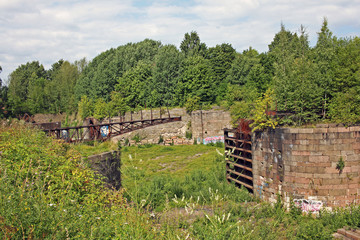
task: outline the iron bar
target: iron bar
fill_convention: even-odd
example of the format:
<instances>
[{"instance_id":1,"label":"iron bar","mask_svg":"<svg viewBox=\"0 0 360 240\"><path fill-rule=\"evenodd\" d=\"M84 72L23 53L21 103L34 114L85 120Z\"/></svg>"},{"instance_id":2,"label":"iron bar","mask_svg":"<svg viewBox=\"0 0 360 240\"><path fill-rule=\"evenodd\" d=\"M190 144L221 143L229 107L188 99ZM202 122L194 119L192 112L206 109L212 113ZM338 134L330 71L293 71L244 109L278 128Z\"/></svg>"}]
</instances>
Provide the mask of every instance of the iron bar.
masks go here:
<instances>
[{"instance_id":1,"label":"iron bar","mask_svg":"<svg viewBox=\"0 0 360 240\"><path fill-rule=\"evenodd\" d=\"M139 129L145 128L150 126L172 122L181 121L181 117L174 117L170 118L162 118L142 120L113 122L99 124L89 125L85 125L73 127L58 128L52 129L44 129L42 130L58 139L62 138L69 142L76 142L86 140L106 140L112 137L116 136ZM102 137L101 131L102 127L107 127L108 132L106 136ZM61 134L62 130L66 132L66 136ZM89 139L84 138L89 134ZM79 132L85 129L82 133Z\"/></svg>"}]
</instances>

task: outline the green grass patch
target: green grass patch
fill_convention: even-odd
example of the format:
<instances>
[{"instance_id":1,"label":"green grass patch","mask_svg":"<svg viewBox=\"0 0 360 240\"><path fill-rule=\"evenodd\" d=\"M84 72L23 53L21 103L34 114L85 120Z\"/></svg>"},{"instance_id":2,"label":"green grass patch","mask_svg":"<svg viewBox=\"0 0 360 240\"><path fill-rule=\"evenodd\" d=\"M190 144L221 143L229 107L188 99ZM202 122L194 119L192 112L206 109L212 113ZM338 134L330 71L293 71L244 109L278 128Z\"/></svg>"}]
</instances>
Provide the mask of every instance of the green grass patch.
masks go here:
<instances>
[{"instance_id":1,"label":"green grass patch","mask_svg":"<svg viewBox=\"0 0 360 240\"><path fill-rule=\"evenodd\" d=\"M331 234L343 226L360 227L360 206L352 206L346 209L336 209L332 212L321 211L318 216L303 215L300 210L292 206L289 212L285 210L280 200L274 205L257 200L245 190L236 188L225 180L224 158L220 155L222 147L199 145L179 146L142 145L122 148L122 189L118 191L106 189L88 166L86 156L117 149L117 145L110 142L72 145L46 137L44 133L13 122L13 126L0 126L0 239L332 239Z\"/></svg>"},{"instance_id":2,"label":"green grass patch","mask_svg":"<svg viewBox=\"0 0 360 240\"><path fill-rule=\"evenodd\" d=\"M89 156L94 155L113 150L117 150L117 145L110 141L103 142L101 141L90 141L90 142L71 144L70 147L81 153L82 156Z\"/></svg>"}]
</instances>

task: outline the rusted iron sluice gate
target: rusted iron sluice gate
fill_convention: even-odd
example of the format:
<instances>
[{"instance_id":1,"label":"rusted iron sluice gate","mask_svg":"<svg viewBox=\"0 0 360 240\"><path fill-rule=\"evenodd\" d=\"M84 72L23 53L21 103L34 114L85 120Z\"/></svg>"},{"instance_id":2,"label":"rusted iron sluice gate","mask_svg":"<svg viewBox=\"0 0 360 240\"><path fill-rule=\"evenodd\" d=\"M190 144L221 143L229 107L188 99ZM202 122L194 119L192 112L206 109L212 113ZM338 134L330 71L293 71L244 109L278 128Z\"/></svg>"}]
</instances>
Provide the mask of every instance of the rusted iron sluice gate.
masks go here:
<instances>
[{"instance_id":1,"label":"rusted iron sluice gate","mask_svg":"<svg viewBox=\"0 0 360 240\"><path fill-rule=\"evenodd\" d=\"M236 129L224 129L224 138L226 159L226 177L229 182L234 182L236 186L240 187L242 186L249 190L249 192L254 193L253 180L252 151L251 131L247 123L245 125Z\"/></svg>"}]
</instances>

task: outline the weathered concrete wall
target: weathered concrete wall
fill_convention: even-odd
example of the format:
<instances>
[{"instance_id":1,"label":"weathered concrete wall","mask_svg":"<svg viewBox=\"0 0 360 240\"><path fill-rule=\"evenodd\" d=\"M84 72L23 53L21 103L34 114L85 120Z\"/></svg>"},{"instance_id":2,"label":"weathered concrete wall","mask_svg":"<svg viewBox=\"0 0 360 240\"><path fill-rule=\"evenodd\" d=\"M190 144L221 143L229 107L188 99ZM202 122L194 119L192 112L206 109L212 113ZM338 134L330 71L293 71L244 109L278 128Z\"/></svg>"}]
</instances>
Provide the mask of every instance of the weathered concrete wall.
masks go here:
<instances>
[{"instance_id":1,"label":"weathered concrete wall","mask_svg":"<svg viewBox=\"0 0 360 240\"><path fill-rule=\"evenodd\" d=\"M209 111L197 111L193 112L191 118L193 137L195 140L196 138L199 143L202 139L204 144L208 141L211 141L211 138L218 137L222 138L218 140L224 140L223 135L223 129L232 127L230 123L231 121L231 117L229 112L221 110L211 110Z\"/></svg>"},{"instance_id":2,"label":"weathered concrete wall","mask_svg":"<svg viewBox=\"0 0 360 240\"><path fill-rule=\"evenodd\" d=\"M254 132L252 141L253 161L254 193L261 198L275 203L278 193L287 204L292 200L304 210L315 211L322 207L343 207L353 203L360 204L360 126L350 127L335 127L330 125L322 124L314 128L280 128L263 132ZM336 168L341 158L345 162L345 166L342 171Z\"/></svg>"},{"instance_id":3,"label":"weathered concrete wall","mask_svg":"<svg viewBox=\"0 0 360 240\"><path fill-rule=\"evenodd\" d=\"M230 122L231 120L230 113L216 108L211 110L194 111L191 115L187 114L184 108L177 108L169 110L171 117L181 116L183 121L179 122L168 123L149 127L121 135L113 138L113 141L117 141L125 139L132 139L135 135L139 135L143 139L141 143L158 143L160 135L166 140L175 137L185 137L186 132L192 132L192 142L195 138L198 142L204 139L219 136L223 137L223 128L231 126ZM150 110L144 110L142 113L143 119L150 119L151 115ZM141 113L132 113L132 120L141 120ZM153 118L160 118L159 109L153 111ZM129 122L131 118L130 113L126 113L125 120ZM167 117L168 115L166 108L163 110L162 117ZM119 118L113 118L113 121L119 121ZM200 119L202 114L202 120Z\"/></svg>"},{"instance_id":4,"label":"weathered concrete wall","mask_svg":"<svg viewBox=\"0 0 360 240\"><path fill-rule=\"evenodd\" d=\"M93 170L98 174L99 174L104 177L104 181L109 188L113 188L118 189L121 187L121 171L120 173L121 162L120 155L121 155L120 151L113 151L111 152L105 152L97 155L93 155L88 157L88 160Z\"/></svg>"}]
</instances>

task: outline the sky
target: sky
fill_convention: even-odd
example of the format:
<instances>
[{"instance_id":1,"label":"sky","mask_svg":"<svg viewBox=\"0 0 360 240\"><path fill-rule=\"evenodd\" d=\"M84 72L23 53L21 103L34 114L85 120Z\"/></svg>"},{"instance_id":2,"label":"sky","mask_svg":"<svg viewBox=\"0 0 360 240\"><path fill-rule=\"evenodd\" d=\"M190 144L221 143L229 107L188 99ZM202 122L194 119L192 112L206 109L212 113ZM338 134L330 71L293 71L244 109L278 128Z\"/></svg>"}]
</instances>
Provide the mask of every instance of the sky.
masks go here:
<instances>
[{"instance_id":1,"label":"sky","mask_svg":"<svg viewBox=\"0 0 360 240\"><path fill-rule=\"evenodd\" d=\"M9 74L22 64L33 61L39 61L47 70L54 63L61 59L73 62L84 57L88 60L92 59L103 51L131 42L138 42L148 38L160 41L164 44L173 44L178 47L187 32L196 31L202 41L209 47L213 47L218 44L229 43L240 53L251 46L260 52L266 52L271 42L283 23L286 29L292 32L298 32L302 24L307 31L312 46L316 44L317 34L320 30L324 17L328 19L330 29L336 37L349 37L360 36L360 0L204 0L85 0L63 0L59 1L47 0L0 0L0 65L3 70L0 74L0 78L6 81Z\"/></svg>"}]
</instances>

